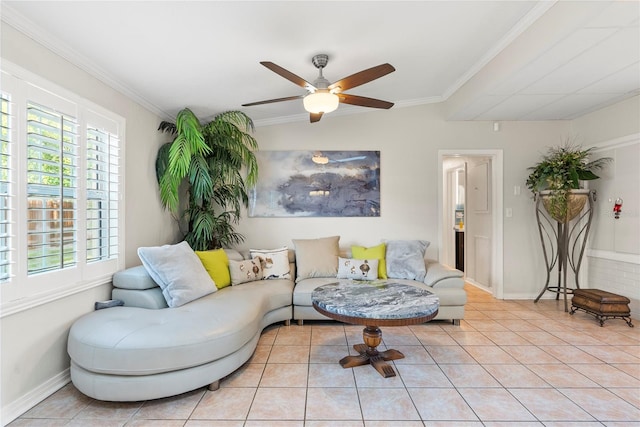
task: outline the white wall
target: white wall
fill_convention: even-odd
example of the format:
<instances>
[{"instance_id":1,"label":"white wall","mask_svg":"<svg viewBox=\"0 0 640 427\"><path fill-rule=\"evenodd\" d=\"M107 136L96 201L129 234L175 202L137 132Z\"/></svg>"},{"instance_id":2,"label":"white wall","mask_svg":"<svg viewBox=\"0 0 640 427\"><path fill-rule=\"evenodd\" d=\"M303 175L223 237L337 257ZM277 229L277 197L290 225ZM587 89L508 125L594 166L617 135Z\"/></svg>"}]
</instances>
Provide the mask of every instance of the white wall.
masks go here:
<instances>
[{"instance_id":1,"label":"white wall","mask_svg":"<svg viewBox=\"0 0 640 427\"><path fill-rule=\"evenodd\" d=\"M124 257L128 266L139 264L136 252L137 246L161 244L175 240L176 232L173 221L162 209L159 201L153 166L157 149L166 138L156 132L160 118L43 47L3 22L1 37L2 60L7 60L116 113L127 119L125 144L126 174L125 202L126 206L126 240ZM108 284L15 314L1 317L1 345L0 422L5 423L43 398L54 389L68 382L69 360L66 351L66 338L70 324L82 314L92 311L94 301L109 298L111 285Z\"/></svg>"},{"instance_id":2,"label":"white wall","mask_svg":"<svg viewBox=\"0 0 640 427\"><path fill-rule=\"evenodd\" d=\"M513 216L504 220L504 293L506 298L534 298L544 284L544 265L538 241L533 202L525 188L528 167L534 163L547 146L557 144L570 128L569 122L503 122L499 132L493 132L493 122L448 122L443 120L439 104L371 112L348 116L326 116L316 125L305 122L262 127L257 129L256 137L262 150L381 150L381 216L377 218L243 218L238 229L247 238L242 248L292 246L291 239L341 235L341 246L347 247L352 244L373 245L384 239L407 239L418 238L432 241L426 255L438 259L438 150L475 149L502 149L504 154L504 206L512 208ZM513 196L514 184L523 188L520 196Z\"/></svg>"},{"instance_id":3,"label":"white wall","mask_svg":"<svg viewBox=\"0 0 640 427\"><path fill-rule=\"evenodd\" d=\"M628 297L632 314L636 319L640 313L640 194L638 190L640 186L640 95L585 116L573 122L574 132L585 140L585 146L595 146L597 156L605 156L613 158L613 163L600 174L601 178L589 186L597 191L597 197L591 237L586 259L587 263L587 287L601 289ZM622 212L619 219L615 219L613 213L613 203L618 196L623 199Z\"/></svg>"},{"instance_id":4,"label":"white wall","mask_svg":"<svg viewBox=\"0 0 640 427\"><path fill-rule=\"evenodd\" d=\"M639 133L640 129L640 96L635 96L618 103L576 119L572 121L572 131L586 147L605 142L618 138Z\"/></svg>"}]
</instances>

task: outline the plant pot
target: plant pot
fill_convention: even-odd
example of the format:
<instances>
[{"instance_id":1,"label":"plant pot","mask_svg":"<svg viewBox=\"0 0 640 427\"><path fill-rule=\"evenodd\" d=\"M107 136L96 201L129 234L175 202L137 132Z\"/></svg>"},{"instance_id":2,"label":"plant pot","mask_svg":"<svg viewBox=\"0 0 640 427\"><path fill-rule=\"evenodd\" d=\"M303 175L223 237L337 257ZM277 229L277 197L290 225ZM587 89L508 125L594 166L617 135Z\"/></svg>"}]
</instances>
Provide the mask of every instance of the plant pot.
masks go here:
<instances>
[{"instance_id":1,"label":"plant pot","mask_svg":"<svg viewBox=\"0 0 640 427\"><path fill-rule=\"evenodd\" d=\"M577 189L575 190L570 190L567 200L566 208L564 207L552 206L551 199L551 190L546 190L540 192L540 193L544 207L552 218L561 223L568 223L581 213L588 199L590 190L584 189Z\"/></svg>"}]
</instances>

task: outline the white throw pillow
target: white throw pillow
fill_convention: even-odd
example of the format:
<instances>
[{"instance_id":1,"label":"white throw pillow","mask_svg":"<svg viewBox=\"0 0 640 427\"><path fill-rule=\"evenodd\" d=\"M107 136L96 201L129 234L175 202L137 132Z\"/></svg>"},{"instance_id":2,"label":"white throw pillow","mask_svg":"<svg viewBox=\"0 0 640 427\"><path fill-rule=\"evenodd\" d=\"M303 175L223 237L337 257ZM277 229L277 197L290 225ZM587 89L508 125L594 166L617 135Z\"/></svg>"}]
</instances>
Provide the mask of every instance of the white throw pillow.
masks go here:
<instances>
[{"instance_id":1,"label":"white throw pillow","mask_svg":"<svg viewBox=\"0 0 640 427\"><path fill-rule=\"evenodd\" d=\"M157 247L142 247L138 248L138 254L145 268L154 281L161 287L162 292L169 307L177 307L216 291L217 289L214 282L209 275L198 257L186 241L173 245L165 245Z\"/></svg>"},{"instance_id":2,"label":"white throw pillow","mask_svg":"<svg viewBox=\"0 0 640 427\"><path fill-rule=\"evenodd\" d=\"M369 280L376 280L378 277L378 265L379 261L378 259L364 260L341 258L339 260L337 278L342 279Z\"/></svg>"},{"instance_id":3,"label":"white throw pillow","mask_svg":"<svg viewBox=\"0 0 640 427\"><path fill-rule=\"evenodd\" d=\"M263 273L260 258L257 257L251 260L247 260L239 261L229 260L229 268L232 286L252 281L261 280L263 277Z\"/></svg>"},{"instance_id":4,"label":"white throw pillow","mask_svg":"<svg viewBox=\"0 0 640 427\"><path fill-rule=\"evenodd\" d=\"M282 248L270 250L250 249L250 256L252 259L258 257L260 258L264 279L291 279L288 251L288 247L282 247Z\"/></svg>"}]
</instances>

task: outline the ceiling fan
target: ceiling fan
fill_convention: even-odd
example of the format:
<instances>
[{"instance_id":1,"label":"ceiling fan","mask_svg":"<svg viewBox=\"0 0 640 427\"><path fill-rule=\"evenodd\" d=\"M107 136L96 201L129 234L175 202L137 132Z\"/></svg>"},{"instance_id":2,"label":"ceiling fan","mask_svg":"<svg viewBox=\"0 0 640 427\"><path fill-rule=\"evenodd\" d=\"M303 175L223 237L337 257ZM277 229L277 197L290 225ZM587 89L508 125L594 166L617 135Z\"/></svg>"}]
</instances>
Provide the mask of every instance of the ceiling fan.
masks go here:
<instances>
[{"instance_id":1,"label":"ceiling fan","mask_svg":"<svg viewBox=\"0 0 640 427\"><path fill-rule=\"evenodd\" d=\"M304 108L310 113L310 123L318 122L323 114L331 112L338 108L339 103L375 108L388 109L392 107L393 103L377 99L348 94L343 92L369 82L395 71L394 67L387 63L370 68L351 75L331 84L323 75L323 68L327 65L329 58L327 54L317 54L312 59L313 65L319 69L319 75L312 84L289 71L269 61L259 62L264 66L282 77L307 90L308 94L267 100L243 104L244 107L299 99L303 99Z\"/></svg>"}]
</instances>

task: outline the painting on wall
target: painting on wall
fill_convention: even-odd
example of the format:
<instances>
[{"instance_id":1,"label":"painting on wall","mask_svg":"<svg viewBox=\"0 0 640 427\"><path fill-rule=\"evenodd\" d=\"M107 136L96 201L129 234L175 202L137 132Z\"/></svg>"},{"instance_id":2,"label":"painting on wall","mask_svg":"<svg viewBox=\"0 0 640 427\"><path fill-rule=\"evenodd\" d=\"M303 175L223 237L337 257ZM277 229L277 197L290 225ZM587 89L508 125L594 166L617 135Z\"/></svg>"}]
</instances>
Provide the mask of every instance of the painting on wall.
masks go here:
<instances>
[{"instance_id":1,"label":"painting on wall","mask_svg":"<svg viewBox=\"0 0 640 427\"><path fill-rule=\"evenodd\" d=\"M256 153L259 169L258 183L250 193L249 217L380 217L380 151L259 151Z\"/></svg>"}]
</instances>

